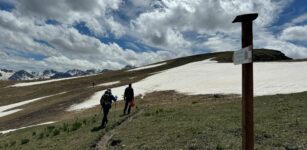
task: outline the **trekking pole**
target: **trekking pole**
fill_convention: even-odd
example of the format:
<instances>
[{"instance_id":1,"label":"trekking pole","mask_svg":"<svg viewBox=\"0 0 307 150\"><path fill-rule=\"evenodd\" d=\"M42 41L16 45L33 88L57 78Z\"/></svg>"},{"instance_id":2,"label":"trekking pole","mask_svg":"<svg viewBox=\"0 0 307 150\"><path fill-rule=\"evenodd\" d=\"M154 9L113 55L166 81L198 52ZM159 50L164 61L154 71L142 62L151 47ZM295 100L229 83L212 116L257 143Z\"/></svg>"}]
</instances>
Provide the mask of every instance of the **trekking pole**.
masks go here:
<instances>
[{"instance_id":1,"label":"trekking pole","mask_svg":"<svg viewBox=\"0 0 307 150\"><path fill-rule=\"evenodd\" d=\"M116 102L115 100L115 104L114 115L114 119L116 115L115 116L116 108Z\"/></svg>"}]
</instances>

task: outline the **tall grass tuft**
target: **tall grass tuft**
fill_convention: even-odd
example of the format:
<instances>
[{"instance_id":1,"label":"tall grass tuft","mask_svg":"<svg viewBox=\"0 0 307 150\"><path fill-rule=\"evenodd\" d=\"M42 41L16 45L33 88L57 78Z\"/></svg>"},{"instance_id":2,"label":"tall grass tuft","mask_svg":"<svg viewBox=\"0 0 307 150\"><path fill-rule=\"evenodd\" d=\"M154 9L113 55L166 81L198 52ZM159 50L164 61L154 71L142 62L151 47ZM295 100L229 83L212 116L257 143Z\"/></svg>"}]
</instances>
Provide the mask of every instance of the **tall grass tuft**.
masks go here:
<instances>
[{"instance_id":1,"label":"tall grass tuft","mask_svg":"<svg viewBox=\"0 0 307 150\"><path fill-rule=\"evenodd\" d=\"M79 129L82 125L82 124L80 121L79 123L77 119L72 125L72 127L71 131L74 131Z\"/></svg>"}]
</instances>

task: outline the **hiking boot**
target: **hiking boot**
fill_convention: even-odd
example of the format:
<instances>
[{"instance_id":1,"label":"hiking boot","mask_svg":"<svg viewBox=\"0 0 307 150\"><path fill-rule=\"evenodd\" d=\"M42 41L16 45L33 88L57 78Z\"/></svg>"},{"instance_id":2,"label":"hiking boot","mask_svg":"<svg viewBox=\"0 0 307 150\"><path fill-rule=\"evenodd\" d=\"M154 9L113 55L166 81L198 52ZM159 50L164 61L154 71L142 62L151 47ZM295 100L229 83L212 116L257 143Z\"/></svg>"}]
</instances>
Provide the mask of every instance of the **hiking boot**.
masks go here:
<instances>
[{"instance_id":1,"label":"hiking boot","mask_svg":"<svg viewBox=\"0 0 307 150\"><path fill-rule=\"evenodd\" d=\"M102 129L106 127L107 123L106 122L102 124L101 125L99 128Z\"/></svg>"},{"instance_id":2,"label":"hiking boot","mask_svg":"<svg viewBox=\"0 0 307 150\"><path fill-rule=\"evenodd\" d=\"M98 128L103 129L106 127L106 124L105 124L103 125L102 125Z\"/></svg>"}]
</instances>

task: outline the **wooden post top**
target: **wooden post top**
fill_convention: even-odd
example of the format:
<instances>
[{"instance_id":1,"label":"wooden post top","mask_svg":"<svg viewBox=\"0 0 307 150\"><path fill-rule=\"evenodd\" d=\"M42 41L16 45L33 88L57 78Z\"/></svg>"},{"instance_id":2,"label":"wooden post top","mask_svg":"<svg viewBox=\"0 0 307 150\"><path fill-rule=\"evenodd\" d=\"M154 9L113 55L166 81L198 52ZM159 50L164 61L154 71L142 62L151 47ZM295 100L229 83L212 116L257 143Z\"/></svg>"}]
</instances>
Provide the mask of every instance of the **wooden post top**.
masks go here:
<instances>
[{"instance_id":1,"label":"wooden post top","mask_svg":"<svg viewBox=\"0 0 307 150\"><path fill-rule=\"evenodd\" d=\"M236 17L233 21L232 23L241 22L246 22L255 20L258 16L258 13L252 13L250 14L245 14L237 16Z\"/></svg>"}]
</instances>

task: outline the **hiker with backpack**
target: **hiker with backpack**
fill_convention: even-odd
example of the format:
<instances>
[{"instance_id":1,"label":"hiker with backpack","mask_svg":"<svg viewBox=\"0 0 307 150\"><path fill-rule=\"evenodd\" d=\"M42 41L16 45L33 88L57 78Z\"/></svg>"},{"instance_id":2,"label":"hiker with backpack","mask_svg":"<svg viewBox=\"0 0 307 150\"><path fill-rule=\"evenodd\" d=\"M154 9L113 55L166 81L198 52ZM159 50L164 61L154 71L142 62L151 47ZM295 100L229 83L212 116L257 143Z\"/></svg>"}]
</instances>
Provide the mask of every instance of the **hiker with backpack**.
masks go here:
<instances>
[{"instance_id":1,"label":"hiker with backpack","mask_svg":"<svg viewBox=\"0 0 307 150\"><path fill-rule=\"evenodd\" d=\"M131 108L132 107L134 106L134 91L132 87L131 82L129 85L125 90L124 95L125 105L123 115L126 115L127 106L128 108L128 114L130 114Z\"/></svg>"},{"instance_id":2,"label":"hiker with backpack","mask_svg":"<svg viewBox=\"0 0 307 150\"><path fill-rule=\"evenodd\" d=\"M107 89L103 95L102 96L100 100L100 103L102 107L103 111L103 117L102 122L100 128L105 128L107 123L108 123L108 115L110 108L111 110L112 102L117 100L117 97L116 96L114 97L111 91L111 89Z\"/></svg>"}]
</instances>

